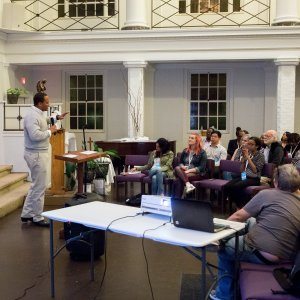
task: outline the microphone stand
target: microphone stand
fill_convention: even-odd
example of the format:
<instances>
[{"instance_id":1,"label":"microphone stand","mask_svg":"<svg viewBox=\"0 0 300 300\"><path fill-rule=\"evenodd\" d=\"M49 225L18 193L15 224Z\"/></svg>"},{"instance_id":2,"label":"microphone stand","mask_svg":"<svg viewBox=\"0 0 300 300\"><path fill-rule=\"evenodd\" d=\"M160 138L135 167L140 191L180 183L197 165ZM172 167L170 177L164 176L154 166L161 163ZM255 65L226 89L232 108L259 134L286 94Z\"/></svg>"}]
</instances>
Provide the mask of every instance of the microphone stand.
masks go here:
<instances>
[{"instance_id":1,"label":"microphone stand","mask_svg":"<svg viewBox=\"0 0 300 300\"><path fill-rule=\"evenodd\" d=\"M88 169L87 166L87 162L85 162L84 169L84 192L86 195L87 191L87 173ZM85 130L87 125L85 124L82 129L83 129L83 144L85 152L87 150L86 143Z\"/></svg>"}]
</instances>

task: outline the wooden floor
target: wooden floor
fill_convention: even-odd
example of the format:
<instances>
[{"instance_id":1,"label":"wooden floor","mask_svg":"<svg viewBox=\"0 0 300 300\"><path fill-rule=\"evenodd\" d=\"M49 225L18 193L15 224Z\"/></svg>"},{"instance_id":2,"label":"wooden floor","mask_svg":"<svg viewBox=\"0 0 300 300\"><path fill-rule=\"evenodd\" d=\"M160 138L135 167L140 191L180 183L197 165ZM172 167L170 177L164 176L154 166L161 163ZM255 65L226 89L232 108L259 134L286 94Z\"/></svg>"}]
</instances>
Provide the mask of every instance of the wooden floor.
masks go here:
<instances>
[{"instance_id":1,"label":"wooden floor","mask_svg":"<svg viewBox=\"0 0 300 300\"><path fill-rule=\"evenodd\" d=\"M105 300L122 299L140 299L147 300L151 297L141 239L126 236L112 233L108 233L107 240L107 271L103 287L99 293L100 283L104 269L104 256L96 261L95 272L95 282L90 282L88 262L75 262L70 259L68 252L64 249L55 260L55 273L56 299L101 299ZM5 217L0 220L0 239L1 243L0 268L0 299L50 299L49 244L49 229L20 223L20 209ZM154 294L154 299L180 299L181 279L183 274L197 274L200 270L200 262L186 252L182 248L146 240L144 245L149 266L149 272ZM55 222L55 247L58 248L64 244L64 240L59 239L59 231L62 227L61 223ZM122 203L124 199L116 201L116 197L113 192L112 195L106 197L106 201ZM216 253L208 253L209 262L216 263ZM129 192L133 193L138 190L134 185ZM60 207L46 206L45 210L54 209ZM124 192L121 187L120 194Z\"/></svg>"}]
</instances>

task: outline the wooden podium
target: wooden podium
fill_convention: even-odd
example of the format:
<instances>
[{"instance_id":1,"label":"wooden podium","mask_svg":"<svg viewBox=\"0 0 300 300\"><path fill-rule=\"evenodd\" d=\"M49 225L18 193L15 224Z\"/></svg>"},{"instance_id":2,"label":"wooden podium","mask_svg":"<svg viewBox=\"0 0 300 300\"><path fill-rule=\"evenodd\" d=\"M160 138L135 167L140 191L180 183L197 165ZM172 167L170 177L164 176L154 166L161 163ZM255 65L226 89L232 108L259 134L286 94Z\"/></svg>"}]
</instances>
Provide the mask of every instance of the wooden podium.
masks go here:
<instances>
[{"instance_id":1,"label":"wooden podium","mask_svg":"<svg viewBox=\"0 0 300 300\"><path fill-rule=\"evenodd\" d=\"M51 163L51 184L50 193L55 194L59 194L61 195L65 193L64 176L64 162L55 159L55 155L61 155L65 153L65 134L64 129L60 129L55 133L51 135L50 139L50 143L52 148Z\"/></svg>"},{"instance_id":2,"label":"wooden podium","mask_svg":"<svg viewBox=\"0 0 300 300\"><path fill-rule=\"evenodd\" d=\"M88 161L93 160L102 156L105 156L105 154L97 152L94 152L90 154L83 154L84 150L80 150L82 151L72 151L68 153L58 155L54 155L56 160L65 161L69 161L77 164L77 169L78 189L78 193L83 193L83 186L84 168L84 164Z\"/></svg>"}]
</instances>

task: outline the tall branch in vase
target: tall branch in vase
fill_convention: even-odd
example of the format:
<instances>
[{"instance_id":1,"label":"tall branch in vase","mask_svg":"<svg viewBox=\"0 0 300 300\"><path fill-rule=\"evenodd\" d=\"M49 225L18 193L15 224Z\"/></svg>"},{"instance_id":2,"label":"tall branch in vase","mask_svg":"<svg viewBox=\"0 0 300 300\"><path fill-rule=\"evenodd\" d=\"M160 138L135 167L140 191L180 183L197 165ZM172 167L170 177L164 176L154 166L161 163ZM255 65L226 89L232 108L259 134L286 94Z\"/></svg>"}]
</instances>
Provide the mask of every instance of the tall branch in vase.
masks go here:
<instances>
[{"instance_id":1,"label":"tall branch in vase","mask_svg":"<svg viewBox=\"0 0 300 300\"><path fill-rule=\"evenodd\" d=\"M142 81L140 84L138 90L136 94L131 90L125 78L125 76L123 72L122 73L123 77L123 81L125 85L127 92L127 98L129 115L132 121L133 126L135 131L135 137L140 137L141 123L141 116L142 118L141 110L141 106L142 100L141 102L142 96Z\"/></svg>"}]
</instances>

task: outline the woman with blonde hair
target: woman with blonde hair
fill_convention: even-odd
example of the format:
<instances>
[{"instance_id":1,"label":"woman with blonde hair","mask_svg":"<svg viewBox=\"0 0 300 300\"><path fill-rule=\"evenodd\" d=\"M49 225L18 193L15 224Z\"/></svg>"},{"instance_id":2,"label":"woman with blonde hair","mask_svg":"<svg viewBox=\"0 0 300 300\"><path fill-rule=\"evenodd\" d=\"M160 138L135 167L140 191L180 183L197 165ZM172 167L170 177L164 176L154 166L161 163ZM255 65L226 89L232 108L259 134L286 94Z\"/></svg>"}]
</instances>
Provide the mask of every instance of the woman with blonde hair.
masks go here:
<instances>
[{"instance_id":1,"label":"woman with blonde hair","mask_svg":"<svg viewBox=\"0 0 300 300\"><path fill-rule=\"evenodd\" d=\"M188 193L192 192L195 188L191 183L191 181L201 180L205 177L206 173L206 163L207 157L205 152L202 147L202 140L199 134L191 133L188 140L188 145L181 154L179 164L175 169L175 175L177 178L174 184L174 197L179 198L182 196L183 192Z\"/></svg>"}]
</instances>

